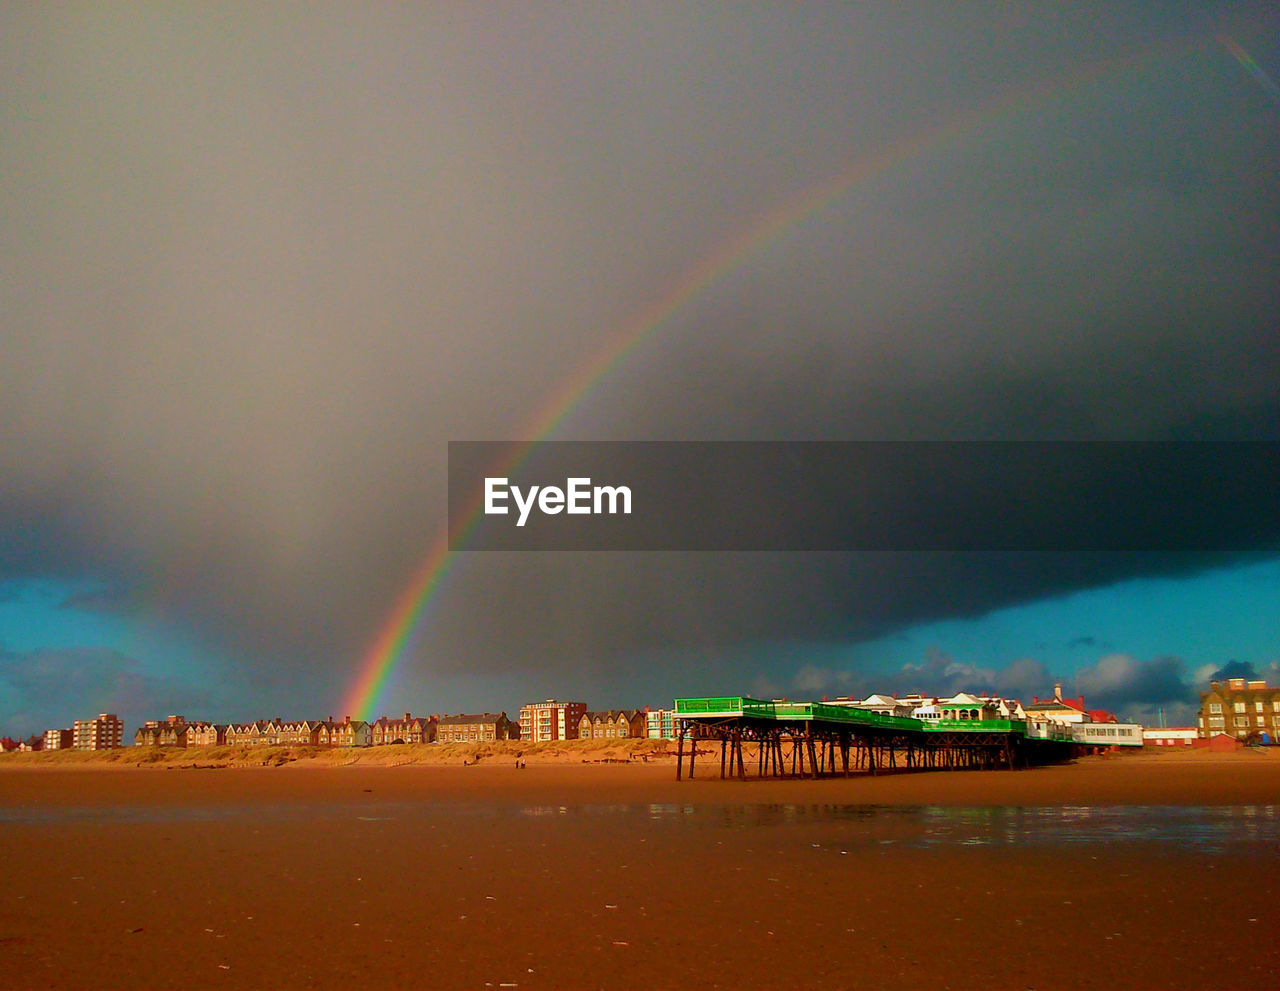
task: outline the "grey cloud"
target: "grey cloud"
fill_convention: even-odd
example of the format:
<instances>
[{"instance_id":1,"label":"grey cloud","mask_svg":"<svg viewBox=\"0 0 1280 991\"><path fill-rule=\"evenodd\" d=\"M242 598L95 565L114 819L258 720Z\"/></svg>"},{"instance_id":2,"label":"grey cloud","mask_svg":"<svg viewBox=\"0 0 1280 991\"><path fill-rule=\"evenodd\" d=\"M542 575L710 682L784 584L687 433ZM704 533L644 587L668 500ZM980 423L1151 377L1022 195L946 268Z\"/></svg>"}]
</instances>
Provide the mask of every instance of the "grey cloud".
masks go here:
<instances>
[{"instance_id":1,"label":"grey cloud","mask_svg":"<svg viewBox=\"0 0 1280 991\"><path fill-rule=\"evenodd\" d=\"M6 310L0 383L0 575L97 577L110 589L168 590L161 619L191 628L246 669L263 667L321 697L341 690L443 526L446 441L521 436L582 368L725 243L847 169L865 177L797 223L778 229L626 356L565 421L562 434L596 438L1015 438L1277 437L1280 384L1274 341L1280 271L1274 109L1211 39L1224 28L1264 60L1274 52L1275 12L1156 13L1139 3L1097 12L1029 6L678 8L644 5L594 8L311 8L6 10L0 52L12 84L0 116L0 249L11 262L0 280ZM1179 573L1215 562L1151 558L553 557L463 557L443 584L408 663L413 675L589 670L606 681L641 650L722 652L755 639L825 643L1147 573ZM895 157L893 150L933 132L950 136Z\"/></svg>"}]
</instances>

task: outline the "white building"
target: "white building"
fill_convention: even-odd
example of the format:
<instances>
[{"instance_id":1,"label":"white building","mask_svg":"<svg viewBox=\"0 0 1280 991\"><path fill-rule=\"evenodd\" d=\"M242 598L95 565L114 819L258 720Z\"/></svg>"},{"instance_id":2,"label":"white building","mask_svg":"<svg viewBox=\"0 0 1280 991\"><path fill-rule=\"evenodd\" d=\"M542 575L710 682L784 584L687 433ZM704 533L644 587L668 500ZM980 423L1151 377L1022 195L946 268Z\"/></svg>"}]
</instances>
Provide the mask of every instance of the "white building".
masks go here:
<instances>
[{"instance_id":1,"label":"white building","mask_svg":"<svg viewBox=\"0 0 1280 991\"><path fill-rule=\"evenodd\" d=\"M1156 746L1192 746L1194 741L1198 736L1198 730L1194 727L1176 727L1172 728L1144 728L1142 734L1145 745Z\"/></svg>"},{"instance_id":2,"label":"white building","mask_svg":"<svg viewBox=\"0 0 1280 991\"><path fill-rule=\"evenodd\" d=\"M1074 740L1079 743L1093 745L1143 747L1143 727L1137 723L1097 722L1073 722L1070 727Z\"/></svg>"}]
</instances>

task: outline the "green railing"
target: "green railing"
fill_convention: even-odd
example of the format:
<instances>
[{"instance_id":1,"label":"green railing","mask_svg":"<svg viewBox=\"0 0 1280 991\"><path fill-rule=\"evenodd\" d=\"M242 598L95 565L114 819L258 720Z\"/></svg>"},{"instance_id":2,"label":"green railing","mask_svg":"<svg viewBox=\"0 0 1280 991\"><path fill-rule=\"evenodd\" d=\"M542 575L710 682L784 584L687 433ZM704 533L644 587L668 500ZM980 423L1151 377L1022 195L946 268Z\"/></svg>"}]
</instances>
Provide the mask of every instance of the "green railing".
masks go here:
<instances>
[{"instance_id":1,"label":"green railing","mask_svg":"<svg viewBox=\"0 0 1280 991\"><path fill-rule=\"evenodd\" d=\"M758 715L767 718L771 713L773 704L748 697L706 697L675 699L675 711L677 715L714 715L718 716L729 715Z\"/></svg>"},{"instance_id":2,"label":"green railing","mask_svg":"<svg viewBox=\"0 0 1280 991\"><path fill-rule=\"evenodd\" d=\"M920 720L910 717L898 717L850 707L813 702L768 702L748 697L706 697L675 699L676 716L705 717L742 716L780 721L818 721L865 726L904 731L917 731L922 728Z\"/></svg>"},{"instance_id":3,"label":"green railing","mask_svg":"<svg viewBox=\"0 0 1280 991\"><path fill-rule=\"evenodd\" d=\"M955 719L939 719L937 720L921 720L924 730L938 732L980 732L1011 733L1026 736L1026 722L1019 720L997 719L959 720Z\"/></svg>"}]
</instances>

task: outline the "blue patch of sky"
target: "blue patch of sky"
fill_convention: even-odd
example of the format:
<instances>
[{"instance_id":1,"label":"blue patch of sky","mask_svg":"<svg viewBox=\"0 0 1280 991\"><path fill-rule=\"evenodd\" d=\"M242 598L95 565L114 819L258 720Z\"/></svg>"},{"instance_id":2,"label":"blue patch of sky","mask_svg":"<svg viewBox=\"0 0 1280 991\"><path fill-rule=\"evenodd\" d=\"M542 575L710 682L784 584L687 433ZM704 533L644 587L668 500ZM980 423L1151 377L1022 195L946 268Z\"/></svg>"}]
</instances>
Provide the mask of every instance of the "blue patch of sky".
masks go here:
<instances>
[{"instance_id":1,"label":"blue patch of sky","mask_svg":"<svg viewBox=\"0 0 1280 991\"><path fill-rule=\"evenodd\" d=\"M961 662L998 668L1017 658L1041 659L1050 669L1067 674L1109 653L1125 653L1143 659L1167 655L1179 656L1192 668L1237 659L1263 666L1280 657L1280 629L1273 620L1280 612L1280 559L1175 578L1143 578L994 611L979 618L921 623L852 649L855 655L890 670L904 663L919 663L927 650L939 649Z\"/></svg>"},{"instance_id":2,"label":"blue patch of sky","mask_svg":"<svg viewBox=\"0 0 1280 991\"><path fill-rule=\"evenodd\" d=\"M81 598L91 603L99 594L114 592L99 582L41 578L0 581L0 649L16 654L82 648L110 649L135 661L143 671L200 683L214 683L217 660L206 647L190 639L179 630L139 614L92 606L80 607L75 604Z\"/></svg>"},{"instance_id":3,"label":"blue patch of sky","mask_svg":"<svg viewBox=\"0 0 1280 991\"><path fill-rule=\"evenodd\" d=\"M37 650L54 650L71 647L105 647L123 651L132 637L132 620L128 617L98 610L79 609L65 605L72 597L100 591L101 586L94 583L40 578L13 580L0 583L0 645L13 652L27 652Z\"/></svg>"}]
</instances>

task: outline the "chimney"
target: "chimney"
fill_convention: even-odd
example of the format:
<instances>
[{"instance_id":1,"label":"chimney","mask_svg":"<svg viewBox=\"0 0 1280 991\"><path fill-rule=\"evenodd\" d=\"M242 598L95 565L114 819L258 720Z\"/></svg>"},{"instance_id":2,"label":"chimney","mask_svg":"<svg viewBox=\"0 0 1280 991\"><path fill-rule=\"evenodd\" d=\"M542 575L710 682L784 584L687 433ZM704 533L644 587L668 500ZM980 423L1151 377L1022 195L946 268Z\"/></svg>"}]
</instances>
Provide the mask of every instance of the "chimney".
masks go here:
<instances>
[{"instance_id":1,"label":"chimney","mask_svg":"<svg viewBox=\"0 0 1280 991\"><path fill-rule=\"evenodd\" d=\"M404 712L404 721L407 725L411 720L411 714L408 712Z\"/></svg>"},{"instance_id":2,"label":"chimney","mask_svg":"<svg viewBox=\"0 0 1280 991\"><path fill-rule=\"evenodd\" d=\"M1061 682L1055 682L1054 689L1054 698L1057 702L1062 700L1062 686Z\"/></svg>"},{"instance_id":3,"label":"chimney","mask_svg":"<svg viewBox=\"0 0 1280 991\"><path fill-rule=\"evenodd\" d=\"M333 715L329 715L327 720L330 724L334 722L334 717Z\"/></svg>"},{"instance_id":4,"label":"chimney","mask_svg":"<svg viewBox=\"0 0 1280 991\"><path fill-rule=\"evenodd\" d=\"M344 716L344 724L350 724L351 720L351 716L349 714Z\"/></svg>"}]
</instances>

